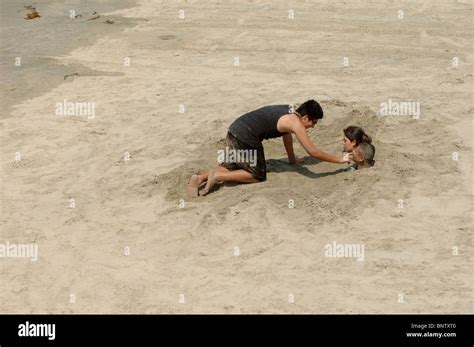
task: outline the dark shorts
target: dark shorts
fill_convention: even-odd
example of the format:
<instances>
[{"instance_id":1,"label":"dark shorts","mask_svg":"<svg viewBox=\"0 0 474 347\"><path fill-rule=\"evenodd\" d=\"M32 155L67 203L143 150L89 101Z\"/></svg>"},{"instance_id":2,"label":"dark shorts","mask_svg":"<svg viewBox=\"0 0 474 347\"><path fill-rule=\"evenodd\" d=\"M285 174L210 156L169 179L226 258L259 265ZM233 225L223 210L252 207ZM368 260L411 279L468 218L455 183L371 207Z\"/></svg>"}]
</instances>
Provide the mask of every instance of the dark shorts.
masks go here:
<instances>
[{"instance_id":1,"label":"dark shorts","mask_svg":"<svg viewBox=\"0 0 474 347\"><path fill-rule=\"evenodd\" d=\"M263 147L257 148L252 147L241 141L228 131L226 138L226 147L224 151L229 155L222 156L224 160L220 165L230 170L235 170L242 169L251 173L254 178L260 181L266 181L266 165Z\"/></svg>"}]
</instances>

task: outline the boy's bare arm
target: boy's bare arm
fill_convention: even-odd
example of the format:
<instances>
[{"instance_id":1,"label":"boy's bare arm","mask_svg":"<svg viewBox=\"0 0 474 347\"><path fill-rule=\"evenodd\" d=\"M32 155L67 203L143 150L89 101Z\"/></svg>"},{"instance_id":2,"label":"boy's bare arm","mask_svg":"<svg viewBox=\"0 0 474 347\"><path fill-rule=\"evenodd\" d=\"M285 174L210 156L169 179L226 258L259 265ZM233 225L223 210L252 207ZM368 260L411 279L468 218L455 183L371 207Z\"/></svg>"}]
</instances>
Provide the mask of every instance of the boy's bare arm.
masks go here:
<instances>
[{"instance_id":1,"label":"boy's bare arm","mask_svg":"<svg viewBox=\"0 0 474 347\"><path fill-rule=\"evenodd\" d=\"M288 117L278 130L282 132L293 133L295 134L298 140L310 156L324 161L341 164L349 161L351 159L344 156L336 157L328 154L316 148L308 136L305 127L301 123L296 115L292 115L295 117ZM289 145L291 139L291 150L293 150L291 138L284 139L285 147L287 149L287 141ZM289 157L291 153L290 151Z\"/></svg>"},{"instance_id":2,"label":"boy's bare arm","mask_svg":"<svg viewBox=\"0 0 474 347\"><path fill-rule=\"evenodd\" d=\"M348 161L348 159L341 157L336 157L328 154L316 148L307 135L306 130L303 126L295 126L293 130L298 140L305 149L309 155L320 160L329 162L334 163L342 164Z\"/></svg>"},{"instance_id":3,"label":"boy's bare arm","mask_svg":"<svg viewBox=\"0 0 474 347\"><path fill-rule=\"evenodd\" d=\"M292 135L290 132L282 137L283 139L283 141L288 157L290 163L296 163L296 158L294 154L293 142Z\"/></svg>"}]
</instances>

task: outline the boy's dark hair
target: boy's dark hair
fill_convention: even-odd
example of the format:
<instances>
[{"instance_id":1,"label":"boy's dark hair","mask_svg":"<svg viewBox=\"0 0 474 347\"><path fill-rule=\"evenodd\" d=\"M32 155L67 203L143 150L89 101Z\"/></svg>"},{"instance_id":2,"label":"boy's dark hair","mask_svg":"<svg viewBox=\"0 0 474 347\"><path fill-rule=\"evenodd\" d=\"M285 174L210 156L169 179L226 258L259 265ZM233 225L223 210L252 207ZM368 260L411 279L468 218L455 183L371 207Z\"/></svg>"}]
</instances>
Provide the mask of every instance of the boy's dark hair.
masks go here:
<instances>
[{"instance_id":1,"label":"boy's dark hair","mask_svg":"<svg viewBox=\"0 0 474 347\"><path fill-rule=\"evenodd\" d=\"M305 102L299 106L296 110L296 112L303 116L307 115L310 120L314 120L315 121L319 119L322 119L324 115L322 109L320 105L317 101L311 99Z\"/></svg>"}]
</instances>

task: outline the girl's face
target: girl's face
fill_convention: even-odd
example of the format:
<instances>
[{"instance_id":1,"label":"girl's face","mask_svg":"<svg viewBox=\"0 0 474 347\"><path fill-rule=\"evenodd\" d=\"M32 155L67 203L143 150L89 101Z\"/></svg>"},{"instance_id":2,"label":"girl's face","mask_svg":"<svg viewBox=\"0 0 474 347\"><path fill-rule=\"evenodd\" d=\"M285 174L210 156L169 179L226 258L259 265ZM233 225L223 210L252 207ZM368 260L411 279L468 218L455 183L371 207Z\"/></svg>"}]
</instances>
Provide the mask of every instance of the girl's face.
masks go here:
<instances>
[{"instance_id":1,"label":"girl's face","mask_svg":"<svg viewBox=\"0 0 474 347\"><path fill-rule=\"evenodd\" d=\"M348 152L352 152L356 147L356 141L354 140L350 140L345 136L344 135L343 141L344 151Z\"/></svg>"}]
</instances>

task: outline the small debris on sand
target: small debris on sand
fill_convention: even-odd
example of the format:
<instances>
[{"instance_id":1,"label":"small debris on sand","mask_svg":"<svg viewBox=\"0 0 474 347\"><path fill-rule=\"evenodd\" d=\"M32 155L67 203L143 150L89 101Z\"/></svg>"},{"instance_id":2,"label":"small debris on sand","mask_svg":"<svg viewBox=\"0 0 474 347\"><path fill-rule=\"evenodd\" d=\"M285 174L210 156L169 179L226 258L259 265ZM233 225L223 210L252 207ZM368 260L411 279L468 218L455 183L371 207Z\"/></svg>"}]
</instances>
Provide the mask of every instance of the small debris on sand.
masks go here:
<instances>
[{"instance_id":1,"label":"small debris on sand","mask_svg":"<svg viewBox=\"0 0 474 347\"><path fill-rule=\"evenodd\" d=\"M30 11L31 12L25 15L27 16L23 19L29 20L31 19L40 18L41 17L34 6L32 5L24 6L24 8Z\"/></svg>"},{"instance_id":2,"label":"small debris on sand","mask_svg":"<svg viewBox=\"0 0 474 347\"><path fill-rule=\"evenodd\" d=\"M65 81L67 77L75 76L79 76L79 73L75 72L76 73L68 74L64 75L64 79Z\"/></svg>"}]
</instances>

